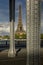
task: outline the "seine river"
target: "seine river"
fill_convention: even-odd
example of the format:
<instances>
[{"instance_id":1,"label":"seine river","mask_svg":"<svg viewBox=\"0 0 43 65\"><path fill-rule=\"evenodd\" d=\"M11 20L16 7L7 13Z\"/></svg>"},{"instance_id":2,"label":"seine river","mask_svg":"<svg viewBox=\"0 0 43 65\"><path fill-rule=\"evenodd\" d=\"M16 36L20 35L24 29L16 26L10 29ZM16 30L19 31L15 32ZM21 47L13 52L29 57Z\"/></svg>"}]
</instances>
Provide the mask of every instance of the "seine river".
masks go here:
<instances>
[{"instance_id":1,"label":"seine river","mask_svg":"<svg viewBox=\"0 0 43 65\"><path fill-rule=\"evenodd\" d=\"M6 49L8 49L10 46L10 40L0 40L0 51ZM13 43L15 44L15 48L26 48L26 40L24 41L17 41L17 40ZM43 47L43 40L41 40L40 47Z\"/></svg>"}]
</instances>

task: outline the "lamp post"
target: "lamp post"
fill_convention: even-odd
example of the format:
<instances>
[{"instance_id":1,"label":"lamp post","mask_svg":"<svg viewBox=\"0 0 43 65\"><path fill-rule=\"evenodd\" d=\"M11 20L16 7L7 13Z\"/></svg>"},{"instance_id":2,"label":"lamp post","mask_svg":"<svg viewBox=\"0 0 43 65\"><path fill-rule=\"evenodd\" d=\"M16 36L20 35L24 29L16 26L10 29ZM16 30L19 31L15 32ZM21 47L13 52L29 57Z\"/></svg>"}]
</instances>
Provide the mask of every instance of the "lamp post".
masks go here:
<instances>
[{"instance_id":1,"label":"lamp post","mask_svg":"<svg viewBox=\"0 0 43 65\"><path fill-rule=\"evenodd\" d=\"M15 16L15 0L9 0L9 5L10 13L9 11L10 15L9 13L10 17L10 47L8 53L8 57L15 57L16 52L15 48L14 37L14 28Z\"/></svg>"}]
</instances>

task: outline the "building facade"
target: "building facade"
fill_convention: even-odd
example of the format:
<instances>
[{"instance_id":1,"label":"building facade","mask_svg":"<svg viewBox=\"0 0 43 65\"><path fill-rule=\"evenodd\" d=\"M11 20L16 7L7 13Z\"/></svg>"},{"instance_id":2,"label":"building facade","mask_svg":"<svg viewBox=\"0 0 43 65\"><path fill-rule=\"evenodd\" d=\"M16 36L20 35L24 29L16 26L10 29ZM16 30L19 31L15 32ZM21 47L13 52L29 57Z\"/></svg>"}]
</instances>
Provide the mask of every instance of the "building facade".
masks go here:
<instances>
[{"instance_id":1,"label":"building facade","mask_svg":"<svg viewBox=\"0 0 43 65\"><path fill-rule=\"evenodd\" d=\"M39 65L40 55L40 0L26 0L26 4L27 16L27 65Z\"/></svg>"}]
</instances>

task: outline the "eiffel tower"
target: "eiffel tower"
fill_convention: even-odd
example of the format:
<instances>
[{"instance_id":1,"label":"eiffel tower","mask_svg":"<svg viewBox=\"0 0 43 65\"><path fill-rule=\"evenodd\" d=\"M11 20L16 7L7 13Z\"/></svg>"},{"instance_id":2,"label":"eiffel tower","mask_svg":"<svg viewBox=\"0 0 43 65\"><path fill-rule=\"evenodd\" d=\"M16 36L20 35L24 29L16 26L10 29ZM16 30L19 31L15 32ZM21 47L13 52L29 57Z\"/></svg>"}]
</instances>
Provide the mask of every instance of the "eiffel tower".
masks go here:
<instances>
[{"instance_id":1,"label":"eiffel tower","mask_svg":"<svg viewBox=\"0 0 43 65\"><path fill-rule=\"evenodd\" d=\"M26 33L23 27L22 20L22 14L21 5L19 5L19 12L18 23L16 31L16 35L17 34L21 35Z\"/></svg>"}]
</instances>

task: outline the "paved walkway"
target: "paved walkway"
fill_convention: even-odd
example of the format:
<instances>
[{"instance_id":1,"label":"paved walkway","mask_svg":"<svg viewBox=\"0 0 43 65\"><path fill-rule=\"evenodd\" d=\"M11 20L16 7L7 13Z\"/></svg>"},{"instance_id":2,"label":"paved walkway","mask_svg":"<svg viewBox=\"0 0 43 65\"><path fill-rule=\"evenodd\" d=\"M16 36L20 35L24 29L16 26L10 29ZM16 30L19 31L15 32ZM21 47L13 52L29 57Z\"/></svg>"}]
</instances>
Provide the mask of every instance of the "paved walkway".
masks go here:
<instances>
[{"instance_id":1,"label":"paved walkway","mask_svg":"<svg viewBox=\"0 0 43 65\"><path fill-rule=\"evenodd\" d=\"M8 58L8 50L6 50L2 52L0 52L0 65L26 65L26 49L21 49L21 50L16 57L12 58Z\"/></svg>"},{"instance_id":2,"label":"paved walkway","mask_svg":"<svg viewBox=\"0 0 43 65\"><path fill-rule=\"evenodd\" d=\"M6 50L2 52L0 52L0 65L26 65L26 49L21 49L21 50L15 58L8 58L8 50ZM43 65L43 48L41 48L40 51L40 65Z\"/></svg>"}]
</instances>

